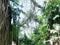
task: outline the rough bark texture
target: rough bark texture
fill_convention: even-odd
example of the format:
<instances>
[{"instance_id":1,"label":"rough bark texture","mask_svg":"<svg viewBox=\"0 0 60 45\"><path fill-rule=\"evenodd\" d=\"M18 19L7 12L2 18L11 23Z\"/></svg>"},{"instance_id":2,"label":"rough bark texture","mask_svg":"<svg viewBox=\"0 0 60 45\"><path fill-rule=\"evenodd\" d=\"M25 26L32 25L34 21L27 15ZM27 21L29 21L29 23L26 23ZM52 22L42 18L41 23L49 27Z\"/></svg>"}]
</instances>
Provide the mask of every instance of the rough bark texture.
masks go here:
<instances>
[{"instance_id":1,"label":"rough bark texture","mask_svg":"<svg viewBox=\"0 0 60 45\"><path fill-rule=\"evenodd\" d=\"M8 14L8 0L0 0L0 45L11 45L11 38L10 31L10 27L11 23L9 22L11 22L10 19L9 15Z\"/></svg>"}]
</instances>

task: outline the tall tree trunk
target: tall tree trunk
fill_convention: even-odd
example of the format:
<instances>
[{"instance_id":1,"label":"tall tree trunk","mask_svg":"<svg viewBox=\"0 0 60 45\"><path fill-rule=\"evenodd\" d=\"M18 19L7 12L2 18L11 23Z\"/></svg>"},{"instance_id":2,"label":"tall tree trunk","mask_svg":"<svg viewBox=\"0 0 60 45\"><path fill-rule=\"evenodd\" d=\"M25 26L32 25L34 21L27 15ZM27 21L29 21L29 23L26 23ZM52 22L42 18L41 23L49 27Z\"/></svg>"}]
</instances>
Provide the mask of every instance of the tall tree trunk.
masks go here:
<instances>
[{"instance_id":1,"label":"tall tree trunk","mask_svg":"<svg viewBox=\"0 0 60 45\"><path fill-rule=\"evenodd\" d=\"M10 26L11 24L10 21L11 23L9 15L8 14L8 0L0 0L0 45L11 45L11 40L10 29L11 31Z\"/></svg>"}]
</instances>

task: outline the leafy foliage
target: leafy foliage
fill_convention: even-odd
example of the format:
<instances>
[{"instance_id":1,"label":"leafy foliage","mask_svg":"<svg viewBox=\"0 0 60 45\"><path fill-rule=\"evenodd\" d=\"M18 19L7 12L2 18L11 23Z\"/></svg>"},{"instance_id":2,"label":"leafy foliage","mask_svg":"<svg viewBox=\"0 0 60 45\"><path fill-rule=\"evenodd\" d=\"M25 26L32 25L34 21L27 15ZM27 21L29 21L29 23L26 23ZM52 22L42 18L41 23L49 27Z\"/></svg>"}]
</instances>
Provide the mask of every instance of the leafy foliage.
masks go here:
<instances>
[{"instance_id":1,"label":"leafy foliage","mask_svg":"<svg viewBox=\"0 0 60 45\"><path fill-rule=\"evenodd\" d=\"M49 40L53 39L53 41L50 41L53 43L55 40L54 36L55 37L59 37L57 36L58 34L58 33L56 29L54 28L57 28L52 25L58 26L55 24L58 24L59 26L60 22L60 10L59 12L60 8L60 0L48 0L46 4L46 5L43 10L45 15L47 16L48 22L48 26L47 24L48 28L49 34L48 32L49 36L46 37L51 37L47 39ZM55 39L57 40L59 38ZM49 41L48 40L48 42L49 42ZM58 45L58 44L57 43L57 45Z\"/></svg>"},{"instance_id":2,"label":"leafy foliage","mask_svg":"<svg viewBox=\"0 0 60 45\"><path fill-rule=\"evenodd\" d=\"M23 45L49 45L49 43L45 43L48 42L48 41L51 37L54 38L54 36L57 37L58 34L58 32L56 31L55 27L56 27L56 25L53 27L53 25L57 23L57 24L60 24L60 0L46 0L46 3L44 7L41 7L42 11L43 14L41 15L35 13L35 9L32 8L35 8L37 6L37 7L40 8L40 7L38 7L39 5L37 5L36 1L34 1L32 2L34 7L31 8L33 10L27 11L27 13L24 12L23 10L16 7L15 9L13 6L10 5L12 9L13 12L12 13L13 15L12 17L13 17L13 24L12 24L12 34L13 34L13 39L15 39L18 38L18 33L20 29L18 28L23 27L23 28L26 28L24 27L24 24L27 24L27 27L30 27L28 26L28 22L30 22L31 20L33 20L39 23L39 26L36 28L34 29L34 33L33 34L31 34L31 39L28 38L25 34L23 38L19 39L19 45L22 45L23 44ZM19 15L21 13L25 14L26 17L28 17L26 20L23 21L23 23L20 24L19 20L17 21L17 16L19 17ZM17 6L17 4L13 2L15 4L15 6ZM36 4L34 5L34 3ZM36 5L36 6L35 5ZM20 19L20 18L19 18ZM59 21L59 22L58 21ZM21 32L20 33L21 33Z\"/></svg>"}]
</instances>

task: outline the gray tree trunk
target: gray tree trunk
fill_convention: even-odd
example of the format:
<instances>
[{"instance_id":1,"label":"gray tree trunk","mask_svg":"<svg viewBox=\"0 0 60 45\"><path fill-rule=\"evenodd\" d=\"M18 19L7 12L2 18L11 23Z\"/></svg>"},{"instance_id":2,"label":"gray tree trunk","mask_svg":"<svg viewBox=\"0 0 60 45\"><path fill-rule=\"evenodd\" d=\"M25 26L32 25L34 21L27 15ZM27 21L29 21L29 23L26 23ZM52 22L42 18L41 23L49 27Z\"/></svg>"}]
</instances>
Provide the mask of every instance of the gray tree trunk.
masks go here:
<instances>
[{"instance_id":1,"label":"gray tree trunk","mask_svg":"<svg viewBox=\"0 0 60 45\"><path fill-rule=\"evenodd\" d=\"M10 18L8 14L8 0L0 0L0 45L11 45L11 41L10 28Z\"/></svg>"}]
</instances>

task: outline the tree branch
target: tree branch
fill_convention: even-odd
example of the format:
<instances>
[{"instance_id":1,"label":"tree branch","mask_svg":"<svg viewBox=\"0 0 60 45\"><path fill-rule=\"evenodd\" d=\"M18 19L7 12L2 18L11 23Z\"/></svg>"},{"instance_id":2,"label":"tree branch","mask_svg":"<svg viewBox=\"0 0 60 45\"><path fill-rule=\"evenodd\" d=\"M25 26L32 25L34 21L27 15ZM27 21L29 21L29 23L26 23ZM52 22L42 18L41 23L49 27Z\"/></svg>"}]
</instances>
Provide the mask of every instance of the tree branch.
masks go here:
<instances>
[{"instance_id":1,"label":"tree branch","mask_svg":"<svg viewBox=\"0 0 60 45\"><path fill-rule=\"evenodd\" d=\"M42 6L38 4L35 0L31 0L31 3L32 1L34 5L40 8L44 8Z\"/></svg>"}]
</instances>

